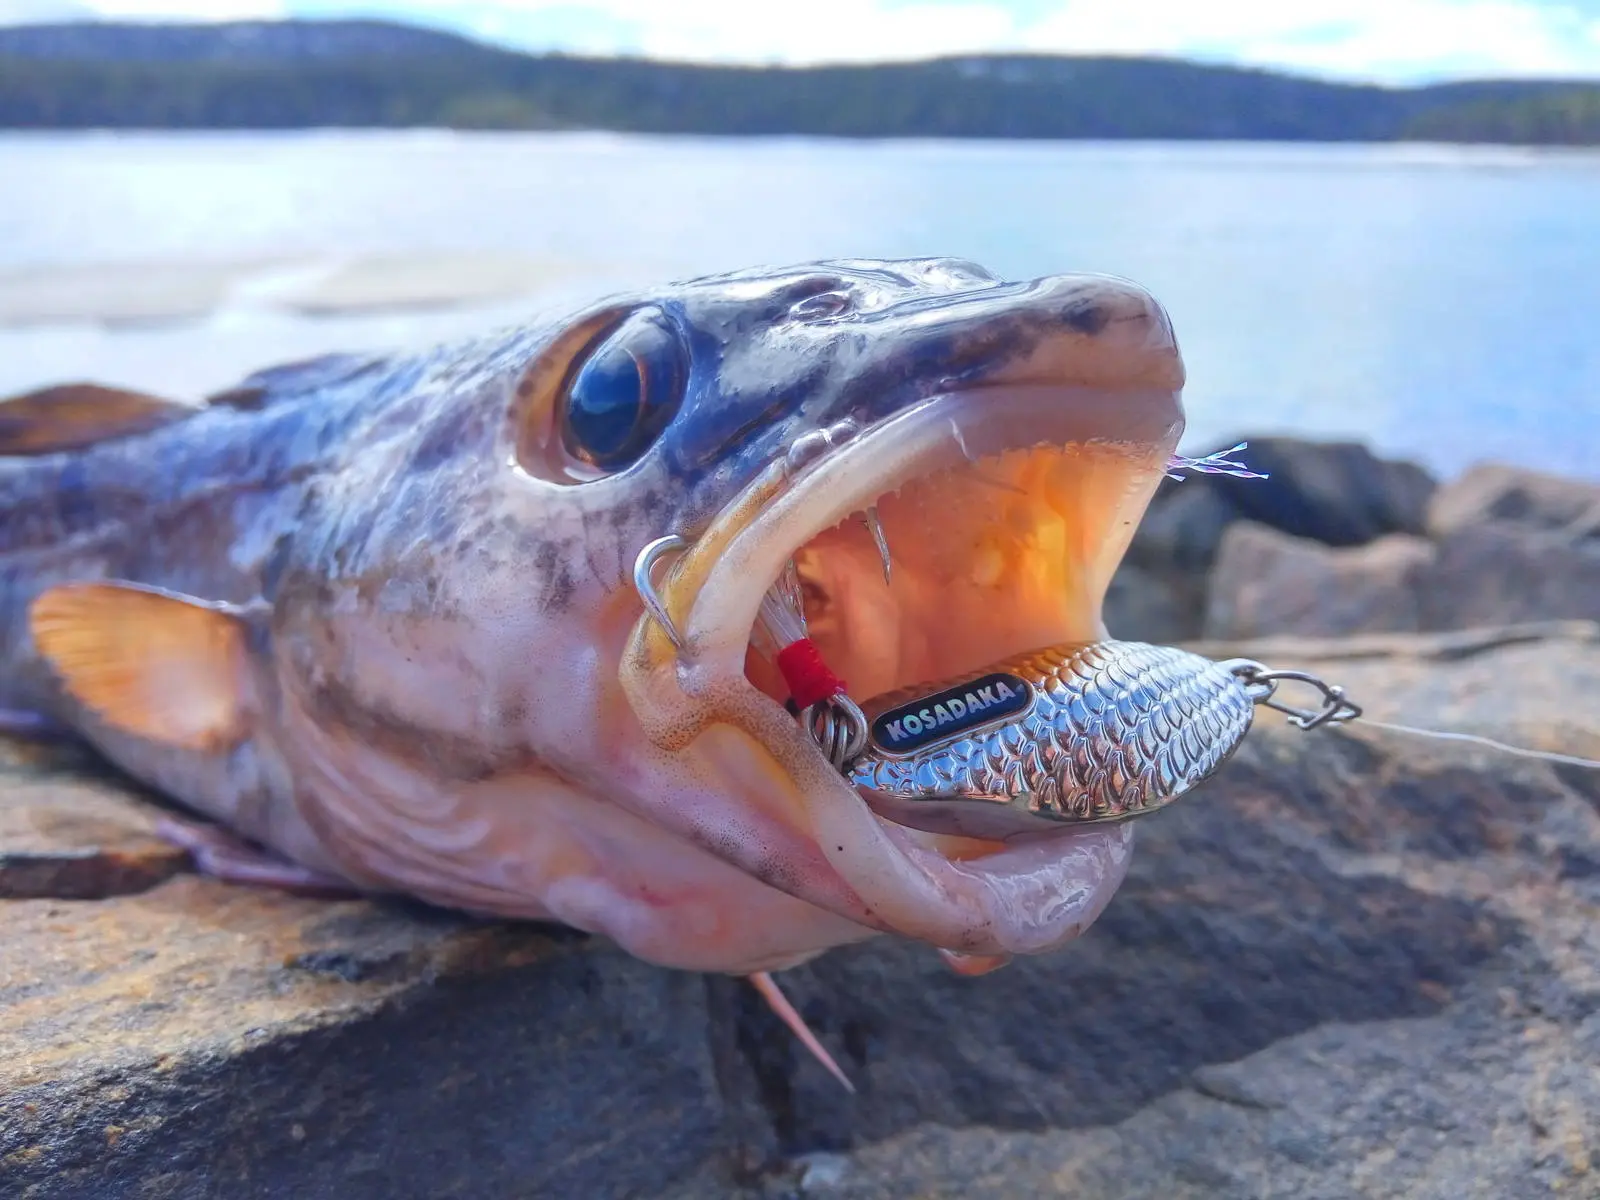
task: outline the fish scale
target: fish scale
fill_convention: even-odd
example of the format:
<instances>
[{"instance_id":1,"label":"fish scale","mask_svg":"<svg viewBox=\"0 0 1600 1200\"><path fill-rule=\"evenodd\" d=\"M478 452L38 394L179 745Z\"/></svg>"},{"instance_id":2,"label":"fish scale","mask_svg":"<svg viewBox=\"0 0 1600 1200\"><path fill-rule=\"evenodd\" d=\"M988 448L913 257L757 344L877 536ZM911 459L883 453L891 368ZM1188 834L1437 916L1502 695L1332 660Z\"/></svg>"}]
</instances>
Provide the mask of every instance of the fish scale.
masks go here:
<instances>
[{"instance_id":1,"label":"fish scale","mask_svg":"<svg viewBox=\"0 0 1600 1200\"><path fill-rule=\"evenodd\" d=\"M1108 641L1060 645L1020 655L942 684L899 690L865 707L873 733L866 752L850 767L850 779L877 809L901 823L933 831L1001 838L1088 823L1125 820L1163 808L1213 774L1231 755L1250 727L1255 703L1242 680L1227 667L1184 650L1135 642ZM882 722L959 694L963 686L996 674L1018 679L1032 695L1025 710L985 724L980 712L953 721L950 734L901 753L886 748Z\"/></svg>"}]
</instances>

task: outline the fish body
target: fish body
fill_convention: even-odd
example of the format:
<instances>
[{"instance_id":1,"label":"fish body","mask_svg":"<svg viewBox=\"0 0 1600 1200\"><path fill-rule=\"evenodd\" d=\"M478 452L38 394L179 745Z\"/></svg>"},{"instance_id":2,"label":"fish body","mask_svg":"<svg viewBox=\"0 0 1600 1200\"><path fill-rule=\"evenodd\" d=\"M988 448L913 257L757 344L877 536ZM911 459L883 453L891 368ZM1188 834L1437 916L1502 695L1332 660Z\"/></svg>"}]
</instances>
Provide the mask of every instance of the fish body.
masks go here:
<instances>
[{"instance_id":1,"label":"fish body","mask_svg":"<svg viewBox=\"0 0 1600 1200\"><path fill-rule=\"evenodd\" d=\"M834 946L889 932L970 957L1042 952L1078 935L1102 910L1125 873L1132 837L1127 827L1079 829L1017 847L906 827L875 814L783 709L784 685L751 642L763 595L792 565L805 593L811 638L863 699L1042 646L1101 639L1100 597L1182 431L1182 365L1166 314L1141 288L1097 275L1005 283L966 261L835 262L716 276L606 300L560 319L414 355L333 357L261 372L202 404L181 406L83 385L0 404L0 709L39 715L77 732L138 780L294 862L367 892L407 894L479 914L550 919L609 936L642 959L682 968L751 972L791 965ZM689 546L660 581L664 623L646 613L631 576L640 549L667 533Z\"/></svg>"}]
</instances>

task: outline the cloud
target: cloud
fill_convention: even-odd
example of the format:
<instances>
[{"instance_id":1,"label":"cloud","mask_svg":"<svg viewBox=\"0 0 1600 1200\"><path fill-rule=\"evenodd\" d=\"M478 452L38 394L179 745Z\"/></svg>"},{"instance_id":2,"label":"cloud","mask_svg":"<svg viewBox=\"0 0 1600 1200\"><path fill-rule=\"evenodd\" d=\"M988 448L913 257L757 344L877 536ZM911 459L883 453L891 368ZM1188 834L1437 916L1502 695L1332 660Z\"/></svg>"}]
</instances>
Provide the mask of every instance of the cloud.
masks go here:
<instances>
[{"instance_id":1,"label":"cloud","mask_svg":"<svg viewBox=\"0 0 1600 1200\"><path fill-rule=\"evenodd\" d=\"M287 15L284 0L91 0L93 6L102 17L109 19L162 19L212 21L277 18Z\"/></svg>"},{"instance_id":2,"label":"cloud","mask_svg":"<svg viewBox=\"0 0 1600 1200\"><path fill-rule=\"evenodd\" d=\"M1213 0L1193 5L1167 0L1123 0L1114 8L1089 0L1068 0L1029 30L1037 44L1061 51L1152 52L1193 55L1261 65L1290 67L1336 75L1408 80L1442 74L1600 75L1600 11L1583 12L1577 5L1509 0L1294 0Z\"/></svg>"},{"instance_id":3,"label":"cloud","mask_svg":"<svg viewBox=\"0 0 1600 1200\"><path fill-rule=\"evenodd\" d=\"M284 0L0 0L0 25L59 22L94 19L219 21L279 17L287 15Z\"/></svg>"},{"instance_id":4,"label":"cloud","mask_svg":"<svg viewBox=\"0 0 1600 1200\"><path fill-rule=\"evenodd\" d=\"M817 62L916 58L1019 45L1025 32L1010 8L999 2L893 3L877 0L808 0L804 3L761 6L742 0L677 0L669 6L650 0L608 0L605 6L636 28L641 51L661 57L750 61Z\"/></svg>"},{"instance_id":5,"label":"cloud","mask_svg":"<svg viewBox=\"0 0 1600 1200\"><path fill-rule=\"evenodd\" d=\"M1600 76L1600 0L1117 0L827 0L759 5L746 0L640 0L527 0L442 6L411 1L413 10L486 36L530 47L637 53L681 59L798 63L900 59L988 51L1179 55L1361 78L1412 80L1451 74Z\"/></svg>"},{"instance_id":6,"label":"cloud","mask_svg":"<svg viewBox=\"0 0 1600 1200\"><path fill-rule=\"evenodd\" d=\"M0 25L64 22L95 18L96 14L90 6L77 0L0 0Z\"/></svg>"},{"instance_id":7,"label":"cloud","mask_svg":"<svg viewBox=\"0 0 1600 1200\"><path fill-rule=\"evenodd\" d=\"M445 4L427 0L293 0L294 11L319 15L376 15L382 11L529 48L628 53L702 61L781 62L852 61L913 58L1015 43L1020 28L1013 12L1020 0L815 0L757 3L740 0L475 0Z\"/></svg>"},{"instance_id":8,"label":"cloud","mask_svg":"<svg viewBox=\"0 0 1600 1200\"><path fill-rule=\"evenodd\" d=\"M88 9L107 17L184 17L209 20L294 14L384 16L417 21L527 48L629 54L707 61L814 63L918 58L936 55L997 51L1176 55L1348 77L1404 82L1449 76L1498 75L1600 77L1600 0L885 0L470 0L0 0L0 21L55 19Z\"/></svg>"}]
</instances>

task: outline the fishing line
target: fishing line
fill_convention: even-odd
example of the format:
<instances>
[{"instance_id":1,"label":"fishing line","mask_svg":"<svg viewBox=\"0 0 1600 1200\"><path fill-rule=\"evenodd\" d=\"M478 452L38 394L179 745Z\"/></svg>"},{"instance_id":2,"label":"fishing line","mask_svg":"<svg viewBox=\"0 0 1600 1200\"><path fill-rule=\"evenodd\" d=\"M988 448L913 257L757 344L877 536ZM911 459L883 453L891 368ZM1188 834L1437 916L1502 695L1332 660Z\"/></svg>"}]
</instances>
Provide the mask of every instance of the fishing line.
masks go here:
<instances>
[{"instance_id":1,"label":"fishing line","mask_svg":"<svg viewBox=\"0 0 1600 1200\"><path fill-rule=\"evenodd\" d=\"M1470 743L1517 756L1559 765L1566 765L1600 771L1600 761L1579 756L1515 746L1476 734L1425 729L1397 723L1383 721L1363 716L1359 724L1375 728L1427 738Z\"/></svg>"},{"instance_id":2,"label":"fishing line","mask_svg":"<svg viewBox=\"0 0 1600 1200\"><path fill-rule=\"evenodd\" d=\"M1427 729L1368 717L1360 705L1350 702L1342 687L1330 684L1315 674L1303 671L1273 670L1253 660L1237 659L1223 664L1239 679L1255 703L1285 714L1290 724L1302 730L1347 726L1355 722L1378 729L1431 739L1467 743L1534 760L1600 771L1600 761L1576 755L1519 747L1477 734ZM1288 704L1276 697L1279 685L1287 681L1308 685L1321 693L1321 700L1317 708L1303 708Z\"/></svg>"}]
</instances>

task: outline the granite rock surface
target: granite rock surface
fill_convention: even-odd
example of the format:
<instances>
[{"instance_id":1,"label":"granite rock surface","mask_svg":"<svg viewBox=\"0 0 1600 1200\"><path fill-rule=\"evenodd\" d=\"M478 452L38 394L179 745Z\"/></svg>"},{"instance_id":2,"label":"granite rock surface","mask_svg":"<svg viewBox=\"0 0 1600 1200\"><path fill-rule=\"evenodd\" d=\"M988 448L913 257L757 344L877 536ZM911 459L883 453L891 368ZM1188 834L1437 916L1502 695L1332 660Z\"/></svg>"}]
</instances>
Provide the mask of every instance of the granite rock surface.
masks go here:
<instances>
[{"instance_id":1,"label":"granite rock surface","mask_svg":"<svg viewBox=\"0 0 1600 1200\"><path fill-rule=\"evenodd\" d=\"M1163 481L1107 594L1107 624L1119 637L1168 643L1204 636L1238 638L1288 633L1321 636L1378 631L1438 631L1542 620L1600 619L1600 485L1489 461L1440 484L1414 464L1383 459L1358 444L1255 438L1238 457L1270 479L1241 479L1223 475L1191 475Z\"/></svg>"},{"instance_id":2,"label":"granite rock surface","mask_svg":"<svg viewBox=\"0 0 1600 1200\"><path fill-rule=\"evenodd\" d=\"M1425 535L1438 484L1424 469L1412 463L1385 459L1358 443L1315 441L1281 437L1248 438L1248 447L1236 456L1267 478L1238 479L1227 475L1190 474L1162 481L1107 596L1108 623L1119 636L1162 642L1196 638L1203 633L1209 584L1227 533L1238 523L1251 523L1315 545L1340 547L1361 546L1392 535ZM1555 481L1539 493L1541 497L1564 481ZM1443 510L1452 513L1464 507L1458 503Z\"/></svg>"},{"instance_id":3,"label":"granite rock surface","mask_svg":"<svg viewBox=\"0 0 1600 1200\"><path fill-rule=\"evenodd\" d=\"M149 836L155 808L76 753L8 747L0 758L0 879L11 878L0 972L0 1197L300 1198L737 1196L1600 1197L1600 772L1369 727L1300 733L1265 713L1234 760L1204 790L1141 824L1132 875L1100 922L1068 949L972 980L949 975L930 950L884 941L830 954L781 981L860 1088L848 1097L798 1047L743 983L651 969L602 942L551 928L475 922L400 902L328 901L232 887L195 877ZM1600 626L1573 623L1464 633L1211 645L1209 652L1322 671L1378 718L1485 735L1536 748L1600 758ZM49 862L115 864L68 870L51 883Z\"/></svg>"},{"instance_id":4,"label":"granite rock surface","mask_svg":"<svg viewBox=\"0 0 1600 1200\"><path fill-rule=\"evenodd\" d=\"M1441 538L1462 529L1488 522L1501 522L1564 534L1573 539L1600 537L1600 488L1591 483L1502 464L1484 462L1438 488L1429 499L1426 524L1430 535Z\"/></svg>"},{"instance_id":5,"label":"granite rock surface","mask_svg":"<svg viewBox=\"0 0 1600 1200\"><path fill-rule=\"evenodd\" d=\"M1457 527L1436 540L1395 534L1358 547L1332 548L1249 522L1234 523L1225 534L1208 586L1203 632L1210 637L1252 637L1288 634L1331 636L1362 632L1432 632L1551 620L1600 620L1600 538L1530 525L1493 521Z\"/></svg>"}]
</instances>

